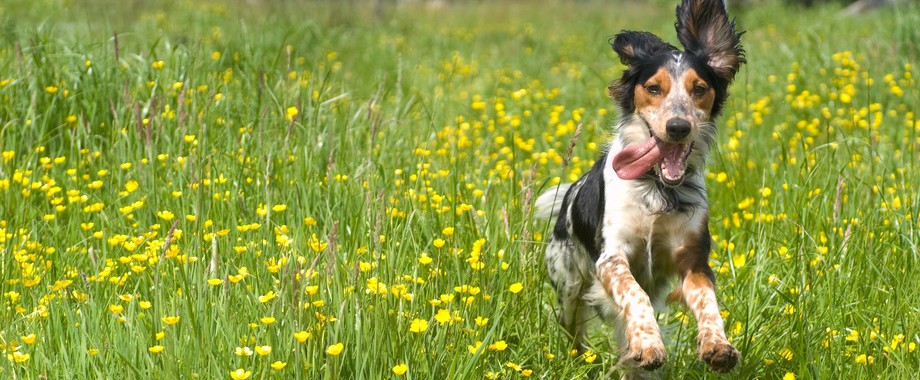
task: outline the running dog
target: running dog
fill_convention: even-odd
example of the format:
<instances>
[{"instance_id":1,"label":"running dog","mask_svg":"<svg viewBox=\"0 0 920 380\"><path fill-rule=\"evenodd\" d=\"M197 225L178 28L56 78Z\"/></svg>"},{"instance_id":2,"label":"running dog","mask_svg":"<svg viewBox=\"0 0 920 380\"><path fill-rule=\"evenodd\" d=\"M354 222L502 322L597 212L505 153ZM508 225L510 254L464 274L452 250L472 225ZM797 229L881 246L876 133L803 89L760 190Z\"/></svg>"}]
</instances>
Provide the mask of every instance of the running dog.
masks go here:
<instances>
[{"instance_id":1,"label":"running dog","mask_svg":"<svg viewBox=\"0 0 920 380\"><path fill-rule=\"evenodd\" d=\"M708 263L712 243L708 226L708 206L703 169L717 129L714 122L728 96L728 87L745 59L740 38L722 0L684 0L676 9L676 33L684 51L647 32L623 31L611 38L611 45L626 68L620 79L607 87L621 114L616 135L605 154L575 183L556 186L537 198L538 216L557 218L545 255L549 276L558 294L560 323L573 338L577 349L584 350L586 343L586 322L596 314L615 326L626 378L656 376L655 370L666 362L666 351L652 305L659 303L677 278L676 287L667 299L683 301L698 323L698 357L717 372L728 372L740 361L740 353L728 342L715 293L715 276Z\"/></svg>"}]
</instances>

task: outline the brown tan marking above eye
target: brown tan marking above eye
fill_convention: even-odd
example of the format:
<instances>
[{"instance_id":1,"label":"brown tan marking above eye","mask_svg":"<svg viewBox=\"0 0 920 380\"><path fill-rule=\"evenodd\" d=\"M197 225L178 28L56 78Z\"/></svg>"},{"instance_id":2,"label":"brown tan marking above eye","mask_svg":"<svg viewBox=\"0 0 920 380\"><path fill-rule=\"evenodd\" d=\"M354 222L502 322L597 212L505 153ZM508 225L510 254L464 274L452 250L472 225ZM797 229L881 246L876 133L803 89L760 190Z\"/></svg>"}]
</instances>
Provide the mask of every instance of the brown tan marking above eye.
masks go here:
<instances>
[{"instance_id":1,"label":"brown tan marking above eye","mask_svg":"<svg viewBox=\"0 0 920 380\"><path fill-rule=\"evenodd\" d=\"M635 108L639 110L650 107L658 107L664 99L664 95L669 92L671 85L671 81L670 76L665 69L659 69L656 73L649 78L645 83L637 84L634 91L635 95Z\"/></svg>"},{"instance_id":2,"label":"brown tan marking above eye","mask_svg":"<svg viewBox=\"0 0 920 380\"><path fill-rule=\"evenodd\" d=\"M684 77L684 86L687 91L698 108L706 111L707 112L711 112L715 97L714 90L701 78L695 70L691 69L687 71Z\"/></svg>"}]
</instances>

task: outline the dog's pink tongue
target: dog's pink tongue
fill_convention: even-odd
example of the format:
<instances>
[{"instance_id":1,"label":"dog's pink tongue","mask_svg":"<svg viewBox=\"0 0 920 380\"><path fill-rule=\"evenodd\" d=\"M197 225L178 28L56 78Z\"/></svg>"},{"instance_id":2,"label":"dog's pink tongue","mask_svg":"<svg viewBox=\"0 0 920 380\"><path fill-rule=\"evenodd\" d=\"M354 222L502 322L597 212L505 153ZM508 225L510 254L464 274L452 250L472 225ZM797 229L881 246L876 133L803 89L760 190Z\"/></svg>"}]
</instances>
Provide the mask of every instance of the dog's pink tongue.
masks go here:
<instances>
[{"instance_id":1,"label":"dog's pink tongue","mask_svg":"<svg viewBox=\"0 0 920 380\"><path fill-rule=\"evenodd\" d=\"M658 139L653 137L643 144L635 144L627 146L621 151L615 155L612 161L612 166L619 178L626 180L636 179L646 173L661 161L662 155Z\"/></svg>"}]
</instances>

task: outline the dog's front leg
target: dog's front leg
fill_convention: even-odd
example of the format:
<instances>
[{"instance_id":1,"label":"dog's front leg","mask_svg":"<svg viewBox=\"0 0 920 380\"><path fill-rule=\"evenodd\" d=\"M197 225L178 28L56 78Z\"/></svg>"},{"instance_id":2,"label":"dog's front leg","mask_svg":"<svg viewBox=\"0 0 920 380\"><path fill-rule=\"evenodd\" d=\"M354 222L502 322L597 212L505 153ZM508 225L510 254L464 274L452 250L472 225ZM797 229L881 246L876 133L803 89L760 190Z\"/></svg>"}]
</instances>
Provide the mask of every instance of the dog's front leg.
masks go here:
<instances>
[{"instance_id":1,"label":"dog's front leg","mask_svg":"<svg viewBox=\"0 0 920 380\"><path fill-rule=\"evenodd\" d=\"M727 340L719 307L716 300L714 282L714 275L704 259L694 261L682 271L681 292L685 303L696 319L698 326L698 352L701 360L707 363L714 371L722 373L730 371L739 362L740 354ZM708 257L707 251L703 257Z\"/></svg>"},{"instance_id":2,"label":"dog's front leg","mask_svg":"<svg viewBox=\"0 0 920 380\"><path fill-rule=\"evenodd\" d=\"M625 352L620 362L624 364L636 365L647 370L654 370L661 366L666 360L666 352L650 300L649 296L640 286L631 272L627 257L621 253L614 253L609 255L604 255L596 264L597 277L612 300L615 311L619 319L621 331L626 347L621 347Z\"/></svg>"}]
</instances>

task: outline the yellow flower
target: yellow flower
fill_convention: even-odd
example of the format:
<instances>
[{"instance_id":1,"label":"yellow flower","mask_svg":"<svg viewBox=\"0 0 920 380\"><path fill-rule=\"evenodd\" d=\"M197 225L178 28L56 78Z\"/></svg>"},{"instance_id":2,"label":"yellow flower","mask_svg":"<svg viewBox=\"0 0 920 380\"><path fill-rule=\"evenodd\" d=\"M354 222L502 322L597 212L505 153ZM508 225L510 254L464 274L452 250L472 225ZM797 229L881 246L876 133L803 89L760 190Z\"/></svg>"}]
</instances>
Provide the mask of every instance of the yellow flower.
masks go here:
<instances>
[{"instance_id":1,"label":"yellow flower","mask_svg":"<svg viewBox=\"0 0 920 380\"><path fill-rule=\"evenodd\" d=\"M270 301L275 298L275 293L272 291L270 291L264 295L258 297L259 302L261 303L265 303Z\"/></svg>"},{"instance_id":2,"label":"yellow flower","mask_svg":"<svg viewBox=\"0 0 920 380\"><path fill-rule=\"evenodd\" d=\"M26 344L30 345L34 343L37 337L36 334L33 333L28 335L24 336L21 337L22 342Z\"/></svg>"},{"instance_id":3,"label":"yellow flower","mask_svg":"<svg viewBox=\"0 0 920 380\"><path fill-rule=\"evenodd\" d=\"M307 340L312 337L312 333L305 331L300 331L293 334L295 338L298 342L303 343Z\"/></svg>"},{"instance_id":4,"label":"yellow flower","mask_svg":"<svg viewBox=\"0 0 920 380\"><path fill-rule=\"evenodd\" d=\"M443 229L442 232L445 236L449 236L453 235L455 230L454 227L447 227Z\"/></svg>"},{"instance_id":5,"label":"yellow flower","mask_svg":"<svg viewBox=\"0 0 920 380\"><path fill-rule=\"evenodd\" d=\"M482 342L480 341L476 341L476 343L467 346L468 352L471 354L475 354L479 349L482 344Z\"/></svg>"},{"instance_id":6,"label":"yellow flower","mask_svg":"<svg viewBox=\"0 0 920 380\"><path fill-rule=\"evenodd\" d=\"M156 346L149 347L148 350L150 353L157 354L163 351L164 350L164 346L160 345L154 345Z\"/></svg>"},{"instance_id":7,"label":"yellow flower","mask_svg":"<svg viewBox=\"0 0 920 380\"><path fill-rule=\"evenodd\" d=\"M344 344L342 343L339 343L328 346L326 350L326 353L332 356L337 356L343 352L344 348Z\"/></svg>"},{"instance_id":8,"label":"yellow flower","mask_svg":"<svg viewBox=\"0 0 920 380\"><path fill-rule=\"evenodd\" d=\"M517 282L510 285L509 290L511 293L516 294L523 290L523 286L522 283L518 282Z\"/></svg>"},{"instance_id":9,"label":"yellow flower","mask_svg":"<svg viewBox=\"0 0 920 380\"><path fill-rule=\"evenodd\" d=\"M270 354L272 350L272 347L268 345L264 345L266 346L255 346L255 352L261 356L266 356Z\"/></svg>"},{"instance_id":10,"label":"yellow flower","mask_svg":"<svg viewBox=\"0 0 920 380\"><path fill-rule=\"evenodd\" d=\"M795 380L796 378L795 374L791 372L787 372L783 377L782 380Z\"/></svg>"},{"instance_id":11,"label":"yellow flower","mask_svg":"<svg viewBox=\"0 0 920 380\"><path fill-rule=\"evenodd\" d=\"M433 260L432 258L427 255L427 253L422 253L418 260L422 265L426 265L430 264Z\"/></svg>"},{"instance_id":12,"label":"yellow flower","mask_svg":"<svg viewBox=\"0 0 920 380\"><path fill-rule=\"evenodd\" d=\"M7 355L8 360L12 361L16 363L22 363L29 360L30 359L30 355L26 353L20 353L19 351L15 351L10 354Z\"/></svg>"},{"instance_id":13,"label":"yellow flower","mask_svg":"<svg viewBox=\"0 0 920 380\"><path fill-rule=\"evenodd\" d=\"M490 350L495 351L503 351L507 348L507 344L504 340L500 340L486 347Z\"/></svg>"},{"instance_id":14,"label":"yellow flower","mask_svg":"<svg viewBox=\"0 0 920 380\"><path fill-rule=\"evenodd\" d=\"M855 342L859 340L860 333L856 330L850 330L849 334L845 337L846 341Z\"/></svg>"},{"instance_id":15,"label":"yellow flower","mask_svg":"<svg viewBox=\"0 0 920 380\"><path fill-rule=\"evenodd\" d=\"M312 238L308 239L308 243L312 250L317 253L325 250L328 244L327 242L323 242L318 239L316 235L317 234L312 234Z\"/></svg>"},{"instance_id":16,"label":"yellow flower","mask_svg":"<svg viewBox=\"0 0 920 380\"><path fill-rule=\"evenodd\" d=\"M282 234L283 235L278 235L276 236L276 240L280 248L281 247L286 247L290 245L292 241L289 236Z\"/></svg>"},{"instance_id":17,"label":"yellow flower","mask_svg":"<svg viewBox=\"0 0 920 380\"><path fill-rule=\"evenodd\" d=\"M874 356L863 354L859 354L855 359L856 364L874 364L875 360Z\"/></svg>"},{"instance_id":18,"label":"yellow flower","mask_svg":"<svg viewBox=\"0 0 920 380\"><path fill-rule=\"evenodd\" d=\"M162 69L165 65L164 61L158 60L159 61L154 61L151 65L153 69L157 70Z\"/></svg>"},{"instance_id":19,"label":"yellow flower","mask_svg":"<svg viewBox=\"0 0 920 380\"><path fill-rule=\"evenodd\" d=\"M150 308L152 307L152 303L149 301L139 301L139 303L138 303L141 308L145 310Z\"/></svg>"},{"instance_id":20,"label":"yellow flower","mask_svg":"<svg viewBox=\"0 0 920 380\"><path fill-rule=\"evenodd\" d=\"M426 320L418 319L414 319L411 323L410 328L410 332L420 333L425 331L428 327L428 323Z\"/></svg>"},{"instance_id":21,"label":"yellow flower","mask_svg":"<svg viewBox=\"0 0 920 380\"><path fill-rule=\"evenodd\" d=\"M222 284L223 283L223 279L219 278L212 278L206 281L210 285L214 286L218 286Z\"/></svg>"},{"instance_id":22,"label":"yellow flower","mask_svg":"<svg viewBox=\"0 0 920 380\"><path fill-rule=\"evenodd\" d=\"M589 364L594 362L597 358L597 354L592 351L588 350L590 351L586 351L583 355L584 361Z\"/></svg>"},{"instance_id":23,"label":"yellow flower","mask_svg":"<svg viewBox=\"0 0 920 380\"><path fill-rule=\"evenodd\" d=\"M170 221L174 218L174 214L172 212L168 211L157 211L156 215L166 221Z\"/></svg>"},{"instance_id":24,"label":"yellow flower","mask_svg":"<svg viewBox=\"0 0 920 380\"><path fill-rule=\"evenodd\" d=\"M235 355L240 356L251 356L253 352L249 347L236 347L235 350Z\"/></svg>"},{"instance_id":25,"label":"yellow flower","mask_svg":"<svg viewBox=\"0 0 920 380\"><path fill-rule=\"evenodd\" d=\"M297 108L293 106L286 108L285 116L286 120L290 122L297 116L299 112Z\"/></svg>"},{"instance_id":26,"label":"yellow flower","mask_svg":"<svg viewBox=\"0 0 920 380\"><path fill-rule=\"evenodd\" d=\"M252 373L241 368L234 371L229 371L230 377L234 380L244 380L250 377Z\"/></svg>"},{"instance_id":27,"label":"yellow flower","mask_svg":"<svg viewBox=\"0 0 920 380\"><path fill-rule=\"evenodd\" d=\"M734 267L737 268L743 267L746 263L746 261L747 255L743 253L739 253L731 256L731 260Z\"/></svg>"},{"instance_id":28,"label":"yellow flower","mask_svg":"<svg viewBox=\"0 0 920 380\"><path fill-rule=\"evenodd\" d=\"M268 325L273 323L277 320L273 317L269 316L260 318L261 323Z\"/></svg>"},{"instance_id":29,"label":"yellow flower","mask_svg":"<svg viewBox=\"0 0 920 380\"><path fill-rule=\"evenodd\" d=\"M778 351L779 356L784 359L788 361L790 361L794 358L794 354L791 349L787 348L783 348Z\"/></svg>"},{"instance_id":30,"label":"yellow flower","mask_svg":"<svg viewBox=\"0 0 920 380\"><path fill-rule=\"evenodd\" d=\"M281 212L286 210L287 208L287 206L283 204L273 205L272 210L275 212Z\"/></svg>"},{"instance_id":31,"label":"yellow flower","mask_svg":"<svg viewBox=\"0 0 920 380\"><path fill-rule=\"evenodd\" d=\"M441 248L447 243L442 239L438 238L433 241L433 245L437 248Z\"/></svg>"},{"instance_id":32,"label":"yellow flower","mask_svg":"<svg viewBox=\"0 0 920 380\"><path fill-rule=\"evenodd\" d=\"M109 310L114 314L118 314L122 312L124 308L122 305L109 305Z\"/></svg>"},{"instance_id":33,"label":"yellow flower","mask_svg":"<svg viewBox=\"0 0 920 380\"><path fill-rule=\"evenodd\" d=\"M395 365L392 369L393 373L397 375L398 376L402 376L407 372L408 368L406 364L403 363Z\"/></svg>"},{"instance_id":34,"label":"yellow flower","mask_svg":"<svg viewBox=\"0 0 920 380\"><path fill-rule=\"evenodd\" d=\"M179 322L181 317L177 316L165 316L161 318L161 321L167 325L173 325Z\"/></svg>"},{"instance_id":35,"label":"yellow flower","mask_svg":"<svg viewBox=\"0 0 920 380\"><path fill-rule=\"evenodd\" d=\"M439 310L434 317L436 321L443 325L451 320L451 316L450 312L446 309L439 309Z\"/></svg>"},{"instance_id":36,"label":"yellow flower","mask_svg":"<svg viewBox=\"0 0 920 380\"><path fill-rule=\"evenodd\" d=\"M286 362L276 361L270 365L273 370L279 371L283 370L286 366L287 364Z\"/></svg>"}]
</instances>

